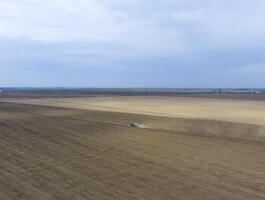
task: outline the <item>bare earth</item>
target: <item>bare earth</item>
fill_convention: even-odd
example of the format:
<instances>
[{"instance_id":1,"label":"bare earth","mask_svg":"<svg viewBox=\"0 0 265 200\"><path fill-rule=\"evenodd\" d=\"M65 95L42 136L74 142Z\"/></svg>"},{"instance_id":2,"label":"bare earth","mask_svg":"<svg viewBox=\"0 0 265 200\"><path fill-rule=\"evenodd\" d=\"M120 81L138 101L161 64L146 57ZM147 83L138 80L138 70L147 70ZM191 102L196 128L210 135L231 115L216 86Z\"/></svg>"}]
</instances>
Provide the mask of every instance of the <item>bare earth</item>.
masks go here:
<instances>
[{"instance_id":1,"label":"bare earth","mask_svg":"<svg viewBox=\"0 0 265 200\"><path fill-rule=\"evenodd\" d=\"M10 102L0 102L0 200L122 200L126 199L145 200L225 200L265 200L265 109L265 101L250 101L190 98L146 97L109 97L107 98L49 99L31 100L9 100ZM131 122L143 123L146 128L132 128L127 125Z\"/></svg>"},{"instance_id":2,"label":"bare earth","mask_svg":"<svg viewBox=\"0 0 265 200\"><path fill-rule=\"evenodd\" d=\"M243 100L218 99L202 98L176 97L89 97L87 98L66 98L44 99L20 99L8 100L8 102L12 102L37 105L44 105L60 107L76 108L81 109L96 110L111 111L127 113L143 114L159 116L166 116L182 118L210 119L224 121L244 123L250 124L265 125L265 101Z\"/></svg>"}]
</instances>

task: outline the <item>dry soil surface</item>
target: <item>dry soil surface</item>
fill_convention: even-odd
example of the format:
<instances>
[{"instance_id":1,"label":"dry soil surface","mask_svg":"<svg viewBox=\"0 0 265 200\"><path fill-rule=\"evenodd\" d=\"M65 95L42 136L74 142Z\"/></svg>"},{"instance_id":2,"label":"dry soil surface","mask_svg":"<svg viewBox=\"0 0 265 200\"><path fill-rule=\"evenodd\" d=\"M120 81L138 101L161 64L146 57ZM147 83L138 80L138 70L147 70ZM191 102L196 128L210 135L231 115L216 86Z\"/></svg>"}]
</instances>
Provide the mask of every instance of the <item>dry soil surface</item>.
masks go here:
<instances>
[{"instance_id":1,"label":"dry soil surface","mask_svg":"<svg viewBox=\"0 0 265 200\"><path fill-rule=\"evenodd\" d=\"M50 99L52 98L40 99L17 99L1 100L4 101L27 104L42 105L83 109L93 110L114 111L116 112L131 113L160 116L166 116L182 118L207 119L232 122L251 124L261 125L265 126L265 101L244 100L226 99L197 98L181 97L90 97L86 98L58 98Z\"/></svg>"},{"instance_id":2,"label":"dry soil surface","mask_svg":"<svg viewBox=\"0 0 265 200\"><path fill-rule=\"evenodd\" d=\"M183 119L135 114L100 111L94 111L31 105L25 105L6 103L0 103L0 199L7 200L112 200L132 199L137 200L192 200L261 200L265 199L265 142L261 140L254 140L251 133L257 129L257 125L237 124L233 123L192 119ZM131 128L127 126L128 122L137 120L142 123L149 123L158 124L156 128ZM247 131L248 137L241 136L240 128ZM179 130L174 128L183 126L187 128ZM204 130L209 130L205 135Z\"/></svg>"}]
</instances>

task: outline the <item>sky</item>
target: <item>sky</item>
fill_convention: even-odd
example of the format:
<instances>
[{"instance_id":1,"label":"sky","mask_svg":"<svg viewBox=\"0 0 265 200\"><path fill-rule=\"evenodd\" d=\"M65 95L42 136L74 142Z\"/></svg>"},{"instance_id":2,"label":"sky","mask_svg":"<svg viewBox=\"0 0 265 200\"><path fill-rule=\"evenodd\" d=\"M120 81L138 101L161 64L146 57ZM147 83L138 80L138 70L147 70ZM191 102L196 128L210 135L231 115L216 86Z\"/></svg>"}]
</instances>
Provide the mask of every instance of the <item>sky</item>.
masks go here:
<instances>
[{"instance_id":1,"label":"sky","mask_svg":"<svg viewBox=\"0 0 265 200\"><path fill-rule=\"evenodd\" d=\"M242 87L265 88L265 0L139 0L0 0L0 87L152 87L180 88L187 87Z\"/></svg>"}]
</instances>

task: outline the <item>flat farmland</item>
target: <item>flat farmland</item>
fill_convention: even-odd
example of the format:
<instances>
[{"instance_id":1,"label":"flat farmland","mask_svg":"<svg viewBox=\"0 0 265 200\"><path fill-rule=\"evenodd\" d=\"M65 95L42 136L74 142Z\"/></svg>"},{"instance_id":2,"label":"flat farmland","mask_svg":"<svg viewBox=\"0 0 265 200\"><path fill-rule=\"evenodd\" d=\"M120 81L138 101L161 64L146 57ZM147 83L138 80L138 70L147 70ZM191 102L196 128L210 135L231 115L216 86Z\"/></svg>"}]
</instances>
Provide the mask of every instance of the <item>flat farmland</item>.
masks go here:
<instances>
[{"instance_id":1,"label":"flat farmland","mask_svg":"<svg viewBox=\"0 0 265 200\"><path fill-rule=\"evenodd\" d=\"M23 99L3 100L8 102L0 102L0 199L7 200L60 200L96 200L122 200L126 199L153 200L170 199L175 200L220 200L226 199L241 200L265 200L265 151L264 102L214 99L188 98L183 99L140 97L111 97L97 98L51 99ZM132 128L127 125L131 122L135 122L146 125L146 128Z\"/></svg>"},{"instance_id":2,"label":"flat farmland","mask_svg":"<svg viewBox=\"0 0 265 200\"><path fill-rule=\"evenodd\" d=\"M210 119L224 121L261 125L265 126L265 101L246 100L224 99L197 98L181 97L146 97L99 97L77 98L61 98L29 99L11 99L6 101L10 102L27 104L40 105L74 108L83 109L108 111L139 114L174 117L181 118L206 119Z\"/></svg>"}]
</instances>

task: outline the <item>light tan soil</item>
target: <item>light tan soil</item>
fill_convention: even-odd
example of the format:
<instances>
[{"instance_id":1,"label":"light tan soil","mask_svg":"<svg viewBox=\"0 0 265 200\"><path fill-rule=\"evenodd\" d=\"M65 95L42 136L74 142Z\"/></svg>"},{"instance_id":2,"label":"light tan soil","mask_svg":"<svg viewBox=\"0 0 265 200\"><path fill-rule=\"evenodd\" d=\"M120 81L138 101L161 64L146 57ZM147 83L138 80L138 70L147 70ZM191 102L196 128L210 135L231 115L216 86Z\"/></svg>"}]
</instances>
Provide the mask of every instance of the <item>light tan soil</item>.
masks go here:
<instances>
[{"instance_id":1,"label":"light tan soil","mask_svg":"<svg viewBox=\"0 0 265 200\"><path fill-rule=\"evenodd\" d=\"M20 99L6 100L6 101L26 104L43 105L83 109L96 110L111 111L127 113L131 113L161 116L165 116L181 118L206 119L251 124L261 125L265 126L265 101L243 100L219 99L196 98L174 97L90 97L88 98L67 98L45 99Z\"/></svg>"},{"instance_id":2,"label":"light tan soil","mask_svg":"<svg viewBox=\"0 0 265 200\"><path fill-rule=\"evenodd\" d=\"M82 110L39 106L0 103L0 200L11 200L122 200L126 199L145 200L162 200L170 199L179 200L222 200L226 199L241 200L265 200L265 142L261 140L253 140L251 131L255 132L256 126L250 125L248 137L242 136L240 131L233 133L229 132L232 126L248 128L246 124L237 124L224 122L188 119L182 119L132 114ZM158 127L147 129L131 128L127 126L128 122L137 120L143 123L156 123ZM176 130L182 123L187 129ZM218 129L223 129L228 131L215 131ZM203 127L208 133L203 133ZM230 137L231 133L237 137ZM201 127L200 131L197 127Z\"/></svg>"}]
</instances>

